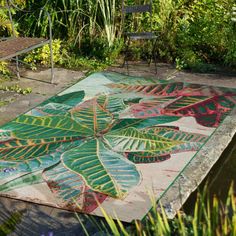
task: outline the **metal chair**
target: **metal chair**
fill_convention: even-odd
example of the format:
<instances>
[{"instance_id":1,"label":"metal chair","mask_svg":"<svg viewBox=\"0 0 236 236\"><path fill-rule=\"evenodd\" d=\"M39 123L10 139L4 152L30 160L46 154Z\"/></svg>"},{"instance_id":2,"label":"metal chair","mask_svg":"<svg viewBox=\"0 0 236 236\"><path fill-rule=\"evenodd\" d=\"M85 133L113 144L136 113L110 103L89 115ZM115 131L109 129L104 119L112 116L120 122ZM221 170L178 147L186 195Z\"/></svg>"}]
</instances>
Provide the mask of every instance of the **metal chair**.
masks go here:
<instances>
[{"instance_id":1,"label":"metal chair","mask_svg":"<svg viewBox=\"0 0 236 236\"><path fill-rule=\"evenodd\" d=\"M127 72L128 70L128 60L129 54L130 42L133 40L150 40L152 43L152 52L149 64L150 65L152 57L154 59L155 67L155 73L157 73L157 64L156 60L157 58L156 51L157 39L158 37L155 32L151 31L146 31L146 29L145 28L145 32L135 32L127 31L126 28L126 18L128 13L128 15L136 13L141 14L147 12L149 12L151 21L150 24L150 30L152 27L152 0L149 1L149 4L137 5L127 5L125 4L125 0L122 0L122 20L124 40L126 45L125 52L125 54L123 66L127 65Z\"/></svg>"},{"instance_id":2,"label":"metal chair","mask_svg":"<svg viewBox=\"0 0 236 236\"><path fill-rule=\"evenodd\" d=\"M49 24L49 39L39 38L20 37L16 37L13 20L12 17L11 8L28 13L35 13L32 11L24 11L20 9L10 0L6 0L6 6L5 6L8 10L10 22L11 22L12 32L12 37L0 38L0 61L11 59L15 59L16 61L16 72L18 80L20 78L19 65L19 60L18 56L22 54L26 53L34 49L41 47L46 44L49 44L50 48L51 66L51 81L49 82L53 83L54 81L54 65L53 60L52 39L52 24L50 15L46 10L45 12L48 18ZM40 10L44 10L42 7Z\"/></svg>"}]
</instances>

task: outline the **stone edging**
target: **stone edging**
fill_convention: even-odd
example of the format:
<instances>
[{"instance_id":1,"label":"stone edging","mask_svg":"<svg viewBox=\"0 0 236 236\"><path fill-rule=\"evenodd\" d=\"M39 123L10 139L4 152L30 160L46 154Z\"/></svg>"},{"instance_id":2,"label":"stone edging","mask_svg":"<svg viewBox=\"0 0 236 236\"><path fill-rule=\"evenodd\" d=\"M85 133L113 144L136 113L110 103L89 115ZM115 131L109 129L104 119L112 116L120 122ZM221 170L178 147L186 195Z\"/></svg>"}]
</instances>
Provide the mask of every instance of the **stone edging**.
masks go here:
<instances>
[{"instance_id":1,"label":"stone edging","mask_svg":"<svg viewBox=\"0 0 236 236\"><path fill-rule=\"evenodd\" d=\"M182 206L192 192L196 190L198 186L204 179L207 175L213 166L217 161L220 157L223 152L231 141L233 137L236 132L236 107L229 115L228 115L220 126L216 130L207 142L196 155L192 161L189 164L183 171L175 181L163 195L159 201L158 208L162 206L165 211L168 218L172 220L175 216L178 210L180 210Z\"/></svg>"}]
</instances>

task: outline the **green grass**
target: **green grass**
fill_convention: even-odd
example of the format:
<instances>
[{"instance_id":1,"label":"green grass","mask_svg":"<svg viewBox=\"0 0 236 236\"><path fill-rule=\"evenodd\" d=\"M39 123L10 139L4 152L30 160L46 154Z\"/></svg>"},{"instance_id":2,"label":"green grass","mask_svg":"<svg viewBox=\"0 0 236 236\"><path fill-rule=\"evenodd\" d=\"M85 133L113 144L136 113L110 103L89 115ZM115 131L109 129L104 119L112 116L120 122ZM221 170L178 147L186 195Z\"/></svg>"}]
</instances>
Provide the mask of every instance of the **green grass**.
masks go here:
<instances>
[{"instance_id":1,"label":"green grass","mask_svg":"<svg viewBox=\"0 0 236 236\"><path fill-rule=\"evenodd\" d=\"M0 84L0 90L5 91L7 91L16 92L16 93L25 95L31 93L32 91L33 90L29 87L30 88L21 88L18 84L10 86L4 86Z\"/></svg>"},{"instance_id":2,"label":"green grass","mask_svg":"<svg viewBox=\"0 0 236 236\"><path fill-rule=\"evenodd\" d=\"M110 235L120 236L121 235L127 236L131 235L138 236L201 236L236 236L236 199L232 185L229 191L227 200L224 202L219 201L216 197L211 198L207 196L206 186L202 194L198 193L194 208L192 215L187 215L180 210L172 221L168 219L163 208L160 212L156 210L149 213L144 221L136 221L132 224L128 226L123 224L119 219L114 220L101 208L106 222L103 225L99 224L98 231L106 232L110 232ZM153 197L152 199L153 209L157 209L157 205ZM86 235L90 235L80 220L79 220L83 227Z\"/></svg>"},{"instance_id":3,"label":"green grass","mask_svg":"<svg viewBox=\"0 0 236 236\"><path fill-rule=\"evenodd\" d=\"M102 62L98 60L94 59L90 59L85 57L78 57L75 55L71 55L68 59L64 61L63 66L68 69L83 70L89 71L90 72L101 71L105 69L109 66L109 63Z\"/></svg>"},{"instance_id":4,"label":"green grass","mask_svg":"<svg viewBox=\"0 0 236 236\"><path fill-rule=\"evenodd\" d=\"M18 212L13 212L9 218L5 220L1 225L0 223L0 235L3 236L8 235L14 232L15 229L18 224L20 224L22 217L22 213Z\"/></svg>"}]
</instances>

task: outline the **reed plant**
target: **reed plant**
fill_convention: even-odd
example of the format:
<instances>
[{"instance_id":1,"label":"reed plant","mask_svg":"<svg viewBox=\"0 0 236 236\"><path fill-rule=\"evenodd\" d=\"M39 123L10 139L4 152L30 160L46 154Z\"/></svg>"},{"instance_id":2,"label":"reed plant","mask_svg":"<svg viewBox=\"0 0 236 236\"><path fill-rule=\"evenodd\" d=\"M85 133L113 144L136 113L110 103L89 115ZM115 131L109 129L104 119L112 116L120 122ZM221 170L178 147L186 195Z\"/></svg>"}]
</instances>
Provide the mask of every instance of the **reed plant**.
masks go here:
<instances>
[{"instance_id":1,"label":"reed plant","mask_svg":"<svg viewBox=\"0 0 236 236\"><path fill-rule=\"evenodd\" d=\"M114 0L98 0L102 15L103 23L106 36L108 44L109 47L113 46L113 43L115 39L116 33L115 16L116 18L116 1Z\"/></svg>"},{"instance_id":2,"label":"reed plant","mask_svg":"<svg viewBox=\"0 0 236 236\"><path fill-rule=\"evenodd\" d=\"M185 214L183 211L179 211L174 219L168 219L163 207L159 208L162 210L154 210L150 211L146 218L141 221L136 221L132 224L128 225L121 222L118 218L115 220L107 214L105 210L101 208L105 220L103 224L99 224L98 231L103 232L101 235L130 236L128 235L139 236L204 236L236 236L236 200L232 183L232 185L228 193L227 201L223 202L216 197L210 198L207 193L207 187L205 187L202 193L198 193L195 204L193 207L193 213L190 215ZM152 201L153 209L159 209L154 197L151 197ZM88 231L80 220L83 228L86 235L90 235Z\"/></svg>"}]
</instances>

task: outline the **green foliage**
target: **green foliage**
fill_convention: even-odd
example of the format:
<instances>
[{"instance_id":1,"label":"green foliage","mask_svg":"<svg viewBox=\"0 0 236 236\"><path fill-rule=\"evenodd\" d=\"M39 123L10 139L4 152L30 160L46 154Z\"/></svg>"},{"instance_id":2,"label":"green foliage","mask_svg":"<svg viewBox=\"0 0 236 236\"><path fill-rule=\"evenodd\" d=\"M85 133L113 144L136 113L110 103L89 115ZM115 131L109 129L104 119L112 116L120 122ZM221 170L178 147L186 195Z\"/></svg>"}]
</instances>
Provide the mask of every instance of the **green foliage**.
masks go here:
<instances>
[{"instance_id":1,"label":"green foliage","mask_svg":"<svg viewBox=\"0 0 236 236\"><path fill-rule=\"evenodd\" d=\"M5 91L11 91L21 94L25 95L31 93L32 91L31 87L30 89L29 87L24 89L25 88L21 88L18 84L16 85L10 86L6 86L0 85L0 90Z\"/></svg>"},{"instance_id":2,"label":"green foliage","mask_svg":"<svg viewBox=\"0 0 236 236\"><path fill-rule=\"evenodd\" d=\"M178 70L182 70L182 69L186 68L187 64L182 60L180 58L176 58L175 61L176 65L176 69Z\"/></svg>"},{"instance_id":3,"label":"green foliage","mask_svg":"<svg viewBox=\"0 0 236 236\"><path fill-rule=\"evenodd\" d=\"M45 66L50 65L50 48L49 44L44 45L44 46L37 49L36 49L27 55L24 59L25 62L31 64L32 68L36 69L36 64L39 63ZM63 63L63 59L67 54L67 52L65 48L62 48L61 44L61 40L57 39L55 40L53 40L52 48L53 52L53 59L54 63L61 65Z\"/></svg>"},{"instance_id":4,"label":"green foliage","mask_svg":"<svg viewBox=\"0 0 236 236\"><path fill-rule=\"evenodd\" d=\"M152 30L156 31L158 35L157 48L156 48L160 60L168 62L176 62L178 68L193 68L198 70L202 68L206 63L225 64L230 66L234 66L236 62L235 23L231 22L232 15L231 11L234 1L232 0L227 1L219 0L194 0L190 1L182 0L153 0L153 21ZM138 49L143 47L142 43L137 45L138 51L136 55L142 57L143 53ZM148 21L147 16L143 15L138 18L139 22ZM133 28L138 24L133 20L130 27Z\"/></svg>"},{"instance_id":5,"label":"green foliage","mask_svg":"<svg viewBox=\"0 0 236 236\"><path fill-rule=\"evenodd\" d=\"M20 212L16 212L18 211L14 212L0 225L0 235L5 236L13 233L17 226L17 225L21 223L23 214Z\"/></svg>"},{"instance_id":6,"label":"green foliage","mask_svg":"<svg viewBox=\"0 0 236 236\"><path fill-rule=\"evenodd\" d=\"M162 207L157 207L156 201L154 196L151 197L153 206L152 210L143 221L135 221L134 224L128 227L118 219L114 220L101 208L101 210L105 218L105 223L98 225L100 231L117 236L123 235L144 236L169 236L173 235L178 236L196 236L203 235L210 236L214 235L229 236L227 235L236 236L236 201L232 184L226 202L221 202L214 196L212 200L207 194L206 189L200 194L198 194L196 204L195 202L193 215L187 215L183 212L178 212L176 217L172 220L167 219L167 215ZM84 231L89 235L84 225L83 226ZM83 224L78 215L77 216L78 220Z\"/></svg>"},{"instance_id":7,"label":"green foliage","mask_svg":"<svg viewBox=\"0 0 236 236\"><path fill-rule=\"evenodd\" d=\"M116 33L115 17L116 15L116 1L114 0L98 0L99 5L101 10L101 18L103 22L104 30L108 44L109 48L110 47L112 46L115 39Z\"/></svg>"},{"instance_id":8,"label":"green foliage","mask_svg":"<svg viewBox=\"0 0 236 236\"><path fill-rule=\"evenodd\" d=\"M84 57L78 57L77 55L73 54L72 55L64 60L63 65L65 67L69 69L83 70L87 70L90 72L97 71L101 71L105 69L108 65L108 64L101 62L95 59L91 59Z\"/></svg>"},{"instance_id":9,"label":"green foliage","mask_svg":"<svg viewBox=\"0 0 236 236\"><path fill-rule=\"evenodd\" d=\"M83 56L91 58L94 58L107 63L112 63L119 55L123 47L123 42L120 40L118 40L114 39L112 46L109 46L109 45L106 38L102 37L97 37L92 40L92 41L89 39L84 39L86 40L81 42L83 43L79 51Z\"/></svg>"},{"instance_id":10,"label":"green foliage","mask_svg":"<svg viewBox=\"0 0 236 236\"><path fill-rule=\"evenodd\" d=\"M9 35L11 34L12 28L10 21L8 18L8 17L7 13L5 9L0 9L0 36Z\"/></svg>"},{"instance_id":11,"label":"green foliage","mask_svg":"<svg viewBox=\"0 0 236 236\"><path fill-rule=\"evenodd\" d=\"M233 67L236 63L236 28L235 23L231 21L234 0L227 1L223 0L153 0L153 25L149 24L151 19L149 14L136 15L127 19L129 27L133 30L138 31L147 31L152 30L157 32L158 37L156 50L158 54L159 60L167 62L176 62L178 69L193 68L203 70L211 68L204 64L222 64ZM45 13L46 9L50 14L52 19L53 33L54 38L62 40L73 56L71 64L75 64L74 55L97 59L108 62L114 61L121 52L122 42L121 1L105 0L91 0L87 1L83 0L42 1L28 0L22 8L35 10L35 14L26 14L17 11L14 15L15 19L18 23L18 29L22 35L33 36L48 36L48 20ZM150 58L151 45L143 45L143 41L132 45L132 51L136 60ZM38 62L47 65L49 60L45 58L48 57L48 48L43 51L39 51L38 54L43 54L39 57L34 55L29 61L34 62ZM128 0L129 4L148 2L142 1ZM62 59L56 57L57 63L62 64ZM39 10L43 5L45 10Z\"/></svg>"},{"instance_id":12,"label":"green foliage","mask_svg":"<svg viewBox=\"0 0 236 236\"><path fill-rule=\"evenodd\" d=\"M235 49L234 44L235 38L232 32L234 32L232 23L231 22L230 10L233 3L231 0L226 2L221 0L202 0L200 1L193 1L188 4L184 4L180 9L176 9L176 20L177 24L175 42L176 48L175 55L182 59L190 68L196 67L200 68L205 63L217 63L231 65L236 62L234 57Z\"/></svg>"},{"instance_id":13,"label":"green foliage","mask_svg":"<svg viewBox=\"0 0 236 236\"><path fill-rule=\"evenodd\" d=\"M8 63L5 61L0 61L0 76L2 76L4 78L8 78L10 74L10 72L8 68Z\"/></svg>"},{"instance_id":14,"label":"green foliage","mask_svg":"<svg viewBox=\"0 0 236 236\"><path fill-rule=\"evenodd\" d=\"M12 26L10 21L9 16L8 10L6 6L6 1L4 0L0 0L0 37L4 37L12 35ZM24 6L26 2L26 0L15 0L14 3L20 6ZM12 9L11 10L12 15L14 15L16 13L15 9L10 8ZM17 26L18 25L14 23L14 26L15 30L16 30ZM17 34L17 31L14 33Z\"/></svg>"},{"instance_id":15,"label":"green foliage","mask_svg":"<svg viewBox=\"0 0 236 236\"><path fill-rule=\"evenodd\" d=\"M34 0L29 1L27 1L26 8L31 8L32 10L36 10L35 14L25 14L19 13L18 17L22 18L20 23L22 32L27 35L34 36L48 36L48 20L45 15L45 11L39 11L38 9L43 6L51 15L52 21L53 34L54 38L59 38L67 41L68 45L72 46L76 49L81 47L81 42L88 38L90 43L98 36L106 40L106 47L112 47L116 39L117 34L119 34L117 24L119 27L120 22L116 20L117 14L117 7L119 10L118 2L111 0L107 1L103 0L92 0L86 1L82 0L72 1L73 0L65 1L48 1L44 0L39 2ZM91 51L93 47L89 47Z\"/></svg>"}]
</instances>

